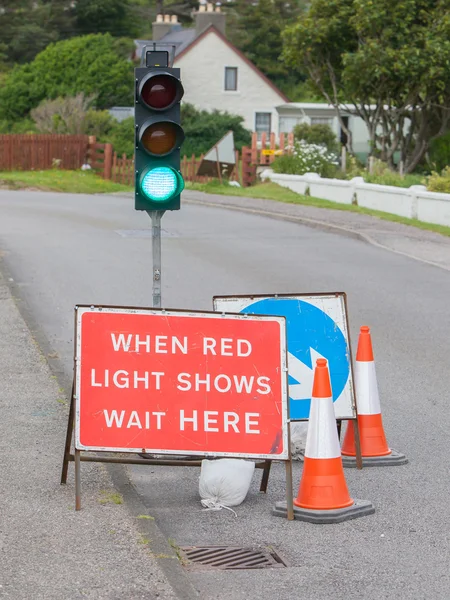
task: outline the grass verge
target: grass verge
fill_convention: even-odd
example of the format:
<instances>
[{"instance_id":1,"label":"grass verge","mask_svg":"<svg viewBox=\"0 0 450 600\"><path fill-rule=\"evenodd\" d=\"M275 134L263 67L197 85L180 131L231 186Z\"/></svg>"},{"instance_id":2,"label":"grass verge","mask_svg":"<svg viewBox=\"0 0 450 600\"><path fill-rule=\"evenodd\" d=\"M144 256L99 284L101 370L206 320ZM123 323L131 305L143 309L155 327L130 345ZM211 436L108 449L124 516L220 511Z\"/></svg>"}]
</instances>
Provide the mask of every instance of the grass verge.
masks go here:
<instances>
[{"instance_id":1,"label":"grass verge","mask_svg":"<svg viewBox=\"0 0 450 600\"><path fill-rule=\"evenodd\" d=\"M131 191L131 187L105 180L99 176L89 171L71 171L67 170L51 169L52 170L34 171L20 171L0 172L0 189L10 189L15 190L26 189L31 190L89 194L100 193L113 193L123 191Z\"/></svg>"},{"instance_id":2,"label":"grass verge","mask_svg":"<svg viewBox=\"0 0 450 600\"><path fill-rule=\"evenodd\" d=\"M383 220L409 225L424 230L435 232L450 237L450 227L423 222L415 219L411 219L380 211L370 209L353 205L341 204L325 200L299 194L273 183L262 183L246 188L241 188L225 185L221 185L219 182L213 181L205 184L191 183L186 183L186 189L200 191L211 194L267 199L292 204L297 204L357 213L377 217Z\"/></svg>"}]
</instances>

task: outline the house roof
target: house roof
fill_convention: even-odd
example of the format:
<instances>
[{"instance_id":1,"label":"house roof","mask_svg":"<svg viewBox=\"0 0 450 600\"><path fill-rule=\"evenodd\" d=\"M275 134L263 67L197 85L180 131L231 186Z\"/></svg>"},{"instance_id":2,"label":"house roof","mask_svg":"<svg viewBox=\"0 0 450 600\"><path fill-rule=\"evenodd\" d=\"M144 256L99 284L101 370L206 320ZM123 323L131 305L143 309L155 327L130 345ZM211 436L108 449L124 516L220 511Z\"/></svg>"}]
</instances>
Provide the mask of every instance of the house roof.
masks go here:
<instances>
[{"instance_id":1,"label":"house roof","mask_svg":"<svg viewBox=\"0 0 450 600\"><path fill-rule=\"evenodd\" d=\"M214 33L250 67L259 77L265 81L267 85L273 89L285 102L289 102L289 100L285 94L272 82L236 47L212 24L209 24L196 38L194 32L194 35L191 42L180 51L176 53L176 59L179 59L186 54L204 38L210 33ZM166 35L162 40L166 40Z\"/></svg>"},{"instance_id":2,"label":"house roof","mask_svg":"<svg viewBox=\"0 0 450 600\"><path fill-rule=\"evenodd\" d=\"M180 29L169 32L155 44L165 43L169 43L175 46L175 57L179 54L192 43L195 38L195 29ZM135 52L135 56L140 57L142 53L143 48L153 43L151 40L135 40L136 51Z\"/></svg>"},{"instance_id":3,"label":"house roof","mask_svg":"<svg viewBox=\"0 0 450 600\"><path fill-rule=\"evenodd\" d=\"M178 59L185 55L195 46L210 33L214 33L232 50L270 87L279 95L282 100L289 103L289 100L283 92L274 84L239 50L212 24L209 24L197 37L195 28L185 29L177 29L170 32L161 38L157 43L172 43L175 47L175 58ZM135 40L136 50L136 56L141 56L143 47L152 43L152 40Z\"/></svg>"},{"instance_id":4,"label":"house roof","mask_svg":"<svg viewBox=\"0 0 450 600\"><path fill-rule=\"evenodd\" d=\"M330 111L336 113L336 109L333 105L326 103L315 103L289 102L289 103L281 105L275 107L277 111L297 111L301 110L318 111ZM350 113L354 112L354 107L350 104L341 103L340 108L342 111ZM371 110L375 110L377 105L368 105L367 108Z\"/></svg>"}]
</instances>

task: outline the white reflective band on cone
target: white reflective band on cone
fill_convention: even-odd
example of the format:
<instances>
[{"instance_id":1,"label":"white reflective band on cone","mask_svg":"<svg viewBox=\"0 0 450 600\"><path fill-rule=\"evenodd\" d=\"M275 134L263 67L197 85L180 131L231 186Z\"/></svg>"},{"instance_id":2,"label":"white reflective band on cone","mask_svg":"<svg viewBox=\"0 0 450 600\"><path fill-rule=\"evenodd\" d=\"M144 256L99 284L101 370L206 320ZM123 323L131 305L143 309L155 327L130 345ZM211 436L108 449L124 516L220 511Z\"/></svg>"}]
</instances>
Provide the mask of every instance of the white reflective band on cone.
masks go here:
<instances>
[{"instance_id":1,"label":"white reflective band on cone","mask_svg":"<svg viewBox=\"0 0 450 600\"><path fill-rule=\"evenodd\" d=\"M308 428L305 451L305 457L312 458L337 458L341 456L341 450L337 430L336 420L332 398L312 398L309 419Z\"/></svg>"},{"instance_id":2,"label":"white reflective band on cone","mask_svg":"<svg viewBox=\"0 0 450 600\"><path fill-rule=\"evenodd\" d=\"M375 366L375 362L364 362L356 361L355 368L355 386L358 415L365 415L380 414L381 412Z\"/></svg>"}]
</instances>

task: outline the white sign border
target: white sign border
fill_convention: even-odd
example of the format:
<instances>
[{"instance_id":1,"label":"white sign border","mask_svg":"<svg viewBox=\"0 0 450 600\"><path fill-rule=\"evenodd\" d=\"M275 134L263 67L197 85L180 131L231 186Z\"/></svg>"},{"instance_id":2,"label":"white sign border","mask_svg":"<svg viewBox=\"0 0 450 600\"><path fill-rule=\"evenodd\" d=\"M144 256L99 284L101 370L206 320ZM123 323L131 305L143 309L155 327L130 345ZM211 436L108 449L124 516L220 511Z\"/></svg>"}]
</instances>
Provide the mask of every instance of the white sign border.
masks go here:
<instances>
[{"instance_id":1,"label":"white sign border","mask_svg":"<svg viewBox=\"0 0 450 600\"><path fill-rule=\"evenodd\" d=\"M266 460L275 460L286 461L290 459L289 435L288 421L289 417L287 351L286 318L270 315L248 315L228 313L222 314L217 312L170 309L164 309L84 305L76 305L75 310L75 436L74 442L75 450L120 453L143 453L163 455L199 456L206 458L217 457L244 458ZM177 316L195 318L215 318L220 319L274 321L280 325L280 360L282 371L281 384L282 412L282 428L283 450L282 454L267 454L188 451L147 448L117 448L94 446L86 446L80 443L80 410L81 396L80 391L82 360L81 350L82 336L82 316L88 313L134 314Z\"/></svg>"},{"instance_id":2,"label":"white sign border","mask_svg":"<svg viewBox=\"0 0 450 600\"><path fill-rule=\"evenodd\" d=\"M345 387L341 395L334 403L335 409L342 397L347 387L348 387L349 400L345 401L350 403L350 412L348 415L344 409L341 414L336 414L336 420L349 420L356 419L357 415L357 407L355 395L355 390L353 378L353 368L352 355L347 306L347 297L345 292L321 292L317 293L298 293L276 294L237 295L233 296L213 296L213 306L214 310L223 314L228 314L226 306L227 304L231 305L231 309L234 314L242 314L236 312L256 301L268 299L301 300L306 302L310 301L312 305L317 307L317 300L338 300L342 319L342 332L348 344L349 354L349 376ZM294 419L290 418L290 422L297 422L308 421L308 419Z\"/></svg>"}]
</instances>

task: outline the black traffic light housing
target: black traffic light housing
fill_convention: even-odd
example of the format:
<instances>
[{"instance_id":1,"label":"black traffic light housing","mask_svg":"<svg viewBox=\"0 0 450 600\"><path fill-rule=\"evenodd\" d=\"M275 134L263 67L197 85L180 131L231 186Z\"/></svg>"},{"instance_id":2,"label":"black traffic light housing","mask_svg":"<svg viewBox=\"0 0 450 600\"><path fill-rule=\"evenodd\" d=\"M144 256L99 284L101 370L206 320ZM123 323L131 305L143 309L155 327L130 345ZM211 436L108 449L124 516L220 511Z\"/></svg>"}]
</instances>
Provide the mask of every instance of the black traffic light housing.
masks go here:
<instances>
[{"instance_id":1,"label":"black traffic light housing","mask_svg":"<svg viewBox=\"0 0 450 600\"><path fill-rule=\"evenodd\" d=\"M184 93L180 77L180 69L167 66L168 62L168 52L148 51L145 58L146 66L135 68L135 210L180 210L180 194L184 187L184 181L180 171L180 147L184 139L184 134L180 121L180 102Z\"/></svg>"}]
</instances>

